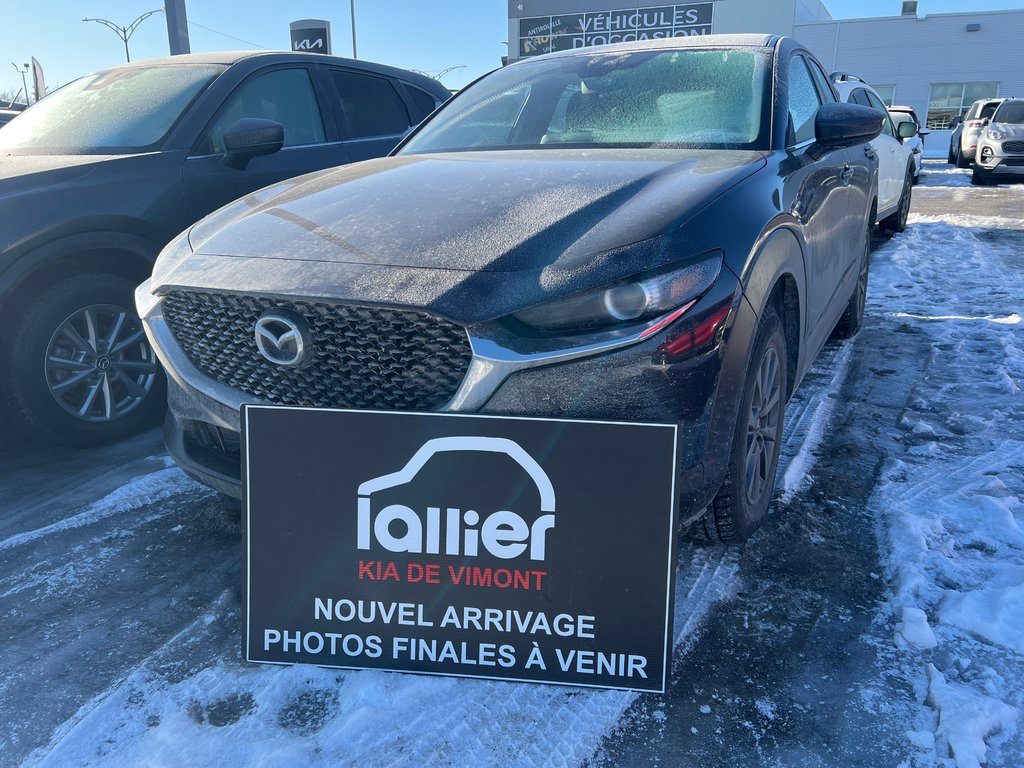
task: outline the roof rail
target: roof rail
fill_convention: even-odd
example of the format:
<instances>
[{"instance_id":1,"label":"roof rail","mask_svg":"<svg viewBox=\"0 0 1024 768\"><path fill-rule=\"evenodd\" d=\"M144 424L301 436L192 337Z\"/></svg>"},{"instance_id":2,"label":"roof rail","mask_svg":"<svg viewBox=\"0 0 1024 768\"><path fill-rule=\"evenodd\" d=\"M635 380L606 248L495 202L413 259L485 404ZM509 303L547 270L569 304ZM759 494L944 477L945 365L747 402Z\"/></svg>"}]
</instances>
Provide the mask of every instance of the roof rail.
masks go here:
<instances>
[{"instance_id":1,"label":"roof rail","mask_svg":"<svg viewBox=\"0 0 1024 768\"><path fill-rule=\"evenodd\" d=\"M864 79L852 73L839 71L837 71L830 74L829 78L831 82L836 83L847 81L853 81L867 83Z\"/></svg>"}]
</instances>

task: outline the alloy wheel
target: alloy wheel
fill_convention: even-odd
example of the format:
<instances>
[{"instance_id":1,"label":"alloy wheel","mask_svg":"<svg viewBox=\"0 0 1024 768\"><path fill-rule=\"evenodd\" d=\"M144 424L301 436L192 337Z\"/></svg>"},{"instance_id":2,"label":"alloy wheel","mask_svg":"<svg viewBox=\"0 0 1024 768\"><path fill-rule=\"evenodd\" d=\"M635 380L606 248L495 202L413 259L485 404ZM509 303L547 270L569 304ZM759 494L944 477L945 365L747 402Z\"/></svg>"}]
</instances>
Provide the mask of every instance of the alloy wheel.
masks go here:
<instances>
[{"instance_id":1,"label":"alloy wheel","mask_svg":"<svg viewBox=\"0 0 1024 768\"><path fill-rule=\"evenodd\" d=\"M748 503L753 506L759 502L766 487L770 487L773 479L771 475L776 446L782 405L781 388L781 374L779 357L775 349L769 345L762 358L755 377L748 418L745 461L745 490Z\"/></svg>"},{"instance_id":2,"label":"alloy wheel","mask_svg":"<svg viewBox=\"0 0 1024 768\"><path fill-rule=\"evenodd\" d=\"M138 407L148 395L156 380L158 369L155 356L134 313L123 307L106 304L97 304L80 309L65 319L53 334L46 350L44 367L47 386L51 394L62 409L79 419L90 422L108 422L124 416Z\"/></svg>"}]
</instances>

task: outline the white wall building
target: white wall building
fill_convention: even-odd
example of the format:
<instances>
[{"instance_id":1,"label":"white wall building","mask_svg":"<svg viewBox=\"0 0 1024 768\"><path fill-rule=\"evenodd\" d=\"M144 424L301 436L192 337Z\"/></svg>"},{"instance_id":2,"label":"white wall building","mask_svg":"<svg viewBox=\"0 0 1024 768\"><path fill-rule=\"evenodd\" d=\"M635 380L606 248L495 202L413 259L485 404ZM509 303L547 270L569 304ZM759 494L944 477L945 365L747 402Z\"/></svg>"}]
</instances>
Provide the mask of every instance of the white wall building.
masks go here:
<instances>
[{"instance_id":1,"label":"white wall building","mask_svg":"<svg viewBox=\"0 0 1024 768\"><path fill-rule=\"evenodd\" d=\"M768 33L792 35L808 47L829 71L846 71L860 76L875 88L889 104L911 105L932 132L926 141L927 154L945 156L950 134L946 127L954 116L963 114L975 99L996 95L1024 97L1024 9L1003 11L975 11L926 15L927 0L918 4L893 1L894 11L907 11L899 16L834 20L821 0L706 0L668 5L624 0L509 0L509 58L513 60L554 50L640 39L718 33ZM974 5L977 0L965 0L964 5Z\"/></svg>"}]
</instances>

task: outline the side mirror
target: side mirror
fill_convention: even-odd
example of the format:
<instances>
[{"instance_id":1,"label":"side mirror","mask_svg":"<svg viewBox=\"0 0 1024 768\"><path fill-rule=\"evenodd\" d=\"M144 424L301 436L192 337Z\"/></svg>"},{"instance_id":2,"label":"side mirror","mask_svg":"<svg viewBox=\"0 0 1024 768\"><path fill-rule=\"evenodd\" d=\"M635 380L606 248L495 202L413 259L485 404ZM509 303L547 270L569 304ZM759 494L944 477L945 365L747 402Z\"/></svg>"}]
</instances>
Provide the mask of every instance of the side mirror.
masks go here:
<instances>
[{"instance_id":1,"label":"side mirror","mask_svg":"<svg viewBox=\"0 0 1024 768\"><path fill-rule=\"evenodd\" d=\"M985 117L987 118L983 118L981 122L981 126L984 127L988 125L991 121L989 117Z\"/></svg>"},{"instance_id":2,"label":"side mirror","mask_svg":"<svg viewBox=\"0 0 1024 768\"><path fill-rule=\"evenodd\" d=\"M908 139L918 134L919 130L917 124L912 121L903 121L898 124L897 131L898 135L901 140Z\"/></svg>"},{"instance_id":3,"label":"side mirror","mask_svg":"<svg viewBox=\"0 0 1024 768\"><path fill-rule=\"evenodd\" d=\"M275 153L282 148L284 140L284 129L282 125L273 121L257 118L243 118L232 124L223 135L225 150L224 163L233 169L243 170L252 158Z\"/></svg>"},{"instance_id":4,"label":"side mirror","mask_svg":"<svg viewBox=\"0 0 1024 768\"><path fill-rule=\"evenodd\" d=\"M882 112L869 107L851 103L830 103L822 104L817 113L815 119L815 134L816 144L823 148L840 148L858 145L871 141L880 134L885 116Z\"/></svg>"},{"instance_id":5,"label":"side mirror","mask_svg":"<svg viewBox=\"0 0 1024 768\"><path fill-rule=\"evenodd\" d=\"M956 116L950 121L949 125L949 129L954 129L958 126L963 122L962 118L960 116Z\"/></svg>"}]
</instances>

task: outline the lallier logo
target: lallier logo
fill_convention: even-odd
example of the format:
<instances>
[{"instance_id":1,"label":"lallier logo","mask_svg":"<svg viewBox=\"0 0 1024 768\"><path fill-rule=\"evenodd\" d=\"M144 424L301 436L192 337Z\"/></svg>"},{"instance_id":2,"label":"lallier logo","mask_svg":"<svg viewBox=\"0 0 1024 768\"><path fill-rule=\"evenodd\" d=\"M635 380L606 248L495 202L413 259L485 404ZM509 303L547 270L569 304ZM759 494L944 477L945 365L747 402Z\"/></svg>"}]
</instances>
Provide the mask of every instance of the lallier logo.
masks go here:
<instances>
[{"instance_id":1,"label":"lallier logo","mask_svg":"<svg viewBox=\"0 0 1024 768\"><path fill-rule=\"evenodd\" d=\"M401 470L363 482L358 489L357 516L357 550L365 551L379 548L395 554L443 555L472 558L488 555L499 560L526 559L532 568L484 567L473 565L442 565L436 562L425 563L409 562L401 569L392 561L360 559L358 575L361 580L401 581L499 588L541 590L544 586L548 571L536 569L546 557L548 533L555 528L555 492L549 477L537 461L511 439L468 436L457 436L428 440L413 456ZM531 522L513 510L499 510L486 513L454 506L428 506L422 509L394 502L374 512L373 494L409 484L435 455L448 452L476 452L506 454L529 475L540 494L540 514Z\"/></svg>"}]
</instances>

